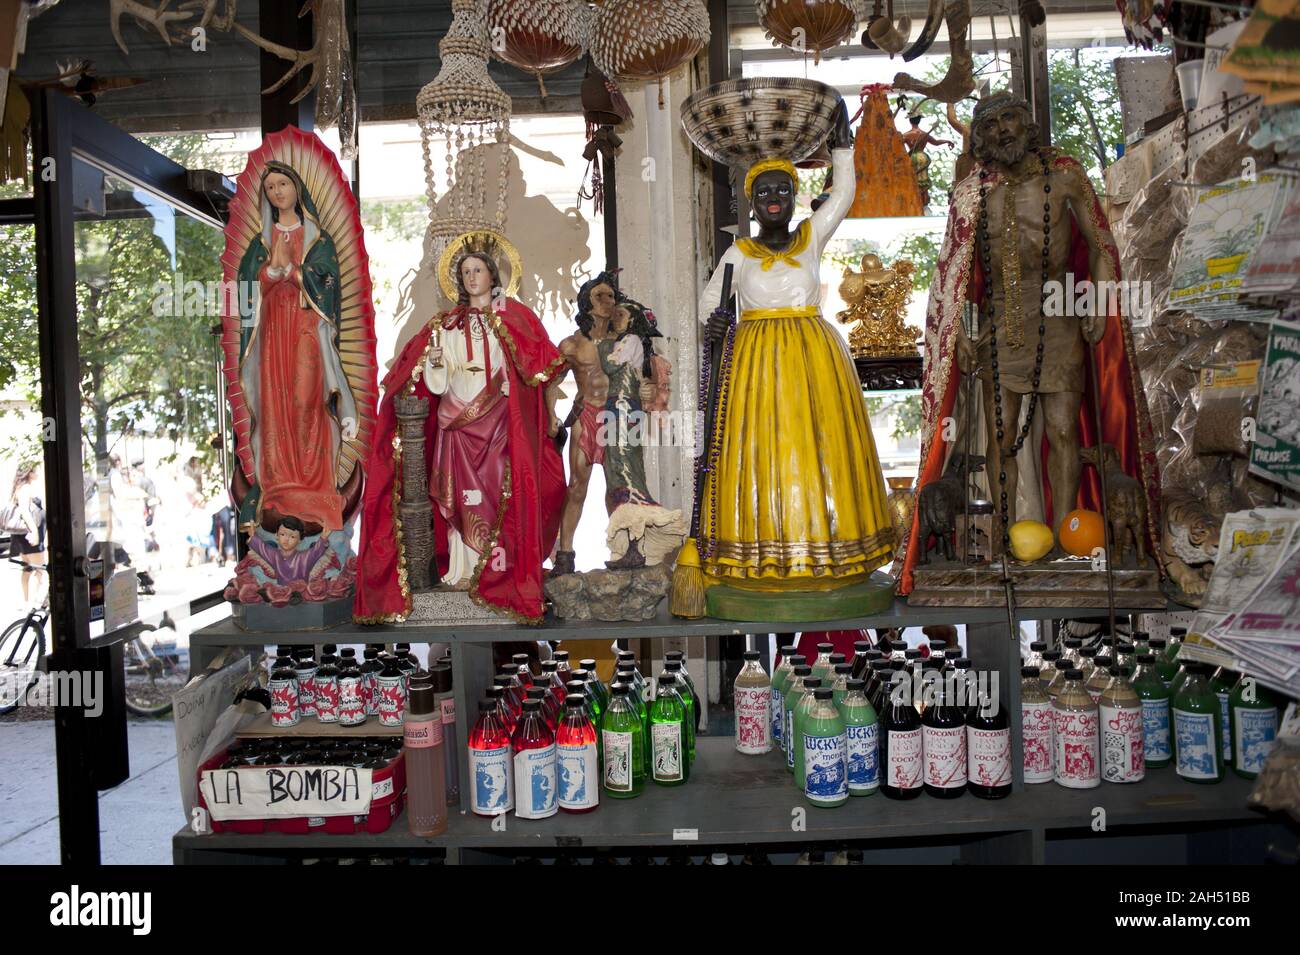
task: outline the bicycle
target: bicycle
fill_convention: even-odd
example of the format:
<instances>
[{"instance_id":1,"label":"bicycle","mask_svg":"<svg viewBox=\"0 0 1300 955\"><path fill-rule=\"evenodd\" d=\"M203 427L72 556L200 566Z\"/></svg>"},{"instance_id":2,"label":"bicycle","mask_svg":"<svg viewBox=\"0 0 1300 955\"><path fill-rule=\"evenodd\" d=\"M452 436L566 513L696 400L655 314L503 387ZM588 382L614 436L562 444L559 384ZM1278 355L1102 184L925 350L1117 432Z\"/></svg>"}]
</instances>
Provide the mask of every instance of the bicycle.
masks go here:
<instances>
[{"instance_id":1,"label":"bicycle","mask_svg":"<svg viewBox=\"0 0 1300 955\"><path fill-rule=\"evenodd\" d=\"M139 716L160 717L172 710L172 696L188 682L187 668L183 666L175 641L175 623L165 611L158 625L142 624L140 633L124 642L124 664L125 704L129 712ZM48 594L42 605L29 610L26 616L10 624L0 635L0 716L13 712L37 681L39 669L46 652L45 626L49 617ZM170 629L174 637L169 641L156 639L146 640L145 634ZM11 557L10 562L31 566Z\"/></svg>"}]
</instances>

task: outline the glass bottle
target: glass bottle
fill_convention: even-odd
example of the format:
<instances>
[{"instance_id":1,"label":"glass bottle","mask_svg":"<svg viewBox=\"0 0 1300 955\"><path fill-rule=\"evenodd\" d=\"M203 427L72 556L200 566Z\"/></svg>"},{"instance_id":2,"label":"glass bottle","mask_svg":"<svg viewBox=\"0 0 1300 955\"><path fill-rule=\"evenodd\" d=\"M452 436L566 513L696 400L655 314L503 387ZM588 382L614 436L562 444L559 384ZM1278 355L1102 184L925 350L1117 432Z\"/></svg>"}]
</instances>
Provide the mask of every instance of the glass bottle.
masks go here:
<instances>
[{"instance_id":1,"label":"glass bottle","mask_svg":"<svg viewBox=\"0 0 1300 955\"><path fill-rule=\"evenodd\" d=\"M1225 777L1221 738L1223 731L1219 701L1208 683L1209 666L1190 661L1183 665L1187 678L1173 699L1172 710L1174 731L1176 772L1191 783L1218 783Z\"/></svg>"},{"instance_id":2,"label":"glass bottle","mask_svg":"<svg viewBox=\"0 0 1300 955\"><path fill-rule=\"evenodd\" d=\"M638 695L634 686L627 682L615 682L611 687L611 701L602 718L601 739L603 746L603 785L606 792L613 798L631 798L640 794L644 788L646 773L645 727L634 702Z\"/></svg>"},{"instance_id":3,"label":"glass bottle","mask_svg":"<svg viewBox=\"0 0 1300 955\"><path fill-rule=\"evenodd\" d=\"M520 684L525 688L535 685L535 680L529 665L529 657L527 653L513 654L511 660L514 672L517 677Z\"/></svg>"},{"instance_id":4,"label":"glass bottle","mask_svg":"<svg viewBox=\"0 0 1300 955\"><path fill-rule=\"evenodd\" d=\"M978 696L976 701L966 712L966 743L968 788L972 795L987 799L1000 799L1010 794L1012 789L1011 742L1010 719L995 696Z\"/></svg>"},{"instance_id":5,"label":"glass bottle","mask_svg":"<svg viewBox=\"0 0 1300 955\"><path fill-rule=\"evenodd\" d=\"M1145 762L1142 700L1124 675L1120 665L1110 666L1110 681L1099 698L1099 710L1102 771L1102 779L1114 783L1139 783L1145 776Z\"/></svg>"},{"instance_id":6,"label":"glass bottle","mask_svg":"<svg viewBox=\"0 0 1300 955\"><path fill-rule=\"evenodd\" d=\"M891 660L883 660L873 662L868 668L870 672L867 689L868 700L879 715L883 714L886 704L887 692L893 673Z\"/></svg>"},{"instance_id":7,"label":"glass bottle","mask_svg":"<svg viewBox=\"0 0 1300 955\"><path fill-rule=\"evenodd\" d=\"M1078 663L1076 668L1080 670L1082 674L1085 686L1096 667L1096 659L1098 655L1098 651L1096 646L1090 647L1082 647L1077 651Z\"/></svg>"},{"instance_id":8,"label":"glass bottle","mask_svg":"<svg viewBox=\"0 0 1300 955\"><path fill-rule=\"evenodd\" d=\"M1118 646L1118 653L1117 664L1123 672L1126 679L1131 681L1136 668L1135 653L1135 648L1132 643L1122 642Z\"/></svg>"},{"instance_id":9,"label":"glass bottle","mask_svg":"<svg viewBox=\"0 0 1300 955\"><path fill-rule=\"evenodd\" d=\"M770 679L759 663L760 653L756 650L748 650L743 653L744 663L733 684L733 697L735 716L735 743L737 751L749 755L765 754L771 751L771 734L772 722L770 709L772 696Z\"/></svg>"},{"instance_id":10,"label":"glass bottle","mask_svg":"<svg viewBox=\"0 0 1300 955\"><path fill-rule=\"evenodd\" d=\"M445 771L448 806L459 805L460 788L459 769L459 745L456 726L456 716L452 669L449 664L437 663L430 670L435 693L443 720Z\"/></svg>"},{"instance_id":11,"label":"glass bottle","mask_svg":"<svg viewBox=\"0 0 1300 955\"><path fill-rule=\"evenodd\" d=\"M912 799L920 796L923 790L923 748L921 720L916 711L907 682L901 671L892 671L891 683L884 696L884 707L880 723L880 742L881 792L891 799Z\"/></svg>"},{"instance_id":12,"label":"glass bottle","mask_svg":"<svg viewBox=\"0 0 1300 955\"><path fill-rule=\"evenodd\" d=\"M962 657L953 661L952 669L944 673L943 677L951 681L952 687L949 692L955 693L951 698L954 704L961 709L966 719L979 708L979 690L977 677L971 672L972 662L969 658Z\"/></svg>"},{"instance_id":13,"label":"glass bottle","mask_svg":"<svg viewBox=\"0 0 1300 955\"><path fill-rule=\"evenodd\" d=\"M641 693L635 686L633 677L635 670L620 670L616 675L616 682L625 683L629 687L628 700L635 710L642 726L643 742L641 751L644 775L649 776L649 761L651 748L650 733L649 706L643 698Z\"/></svg>"},{"instance_id":14,"label":"glass bottle","mask_svg":"<svg viewBox=\"0 0 1300 955\"><path fill-rule=\"evenodd\" d=\"M1148 652L1149 632L1140 630L1132 630L1130 637L1131 642L1134 648L1133 653L1135 657L1140 654Z\"/></svg>"},{"instance_id":15,"label":"glass bottle","mask_svg":"<svg viewBox=\"0 0 1300 955\"><path fill-rule=\"evenodd\" d=\"M676 679L675 684L678 692L687 708L687 749L690 761L694 762L696 749L695 742L695 735L699 720L697 715L700 708L700 704L692 686L683 674L683 666L681 660L665 660L665 671L673 675Z\"/></svg>"},{"instance_id":16,"label":"glass bottle","mask_svg":"<svg viewBox=\"0 0 1300 955\"><path fill-rule=\"evenodd\" d=\"M1142 721L1145 765L1149 768L1159 768L1168 766L1172 759L1170 693L1160 676L1155 655L1149 652L1137 655L1137 665L1131 685L1142 703Z\"/></svg>"},{"instance_id":17,"label":"glass bottle","mask_svg":"<svg viewBox=\"0 0 1300 955\"><path fill-rule=\"evenodd\" d=\"M931 796L945 799L958 797L966 791L968 760L966 746L966 723L964 714L949 695L953 685L939 681L935 686L936 693L933 705L927 707L921 715L924 762L925 766L924 789Z\"/></svg>"},{"instance_id":18,"label":"glass bottle","mask_svg":"<svg viewBox=\"0 0 1300 955\"><path fill-rule=\"evenodd\" d=\"M918 711L923 717L927 709L936 704L942 694L940 688L943 675L943 664L942 659L930 658L920 662L920 684L917 696L917 705Z\"/></svg>"},{"instance_id":19,"label":"glass bottle","mask_svg":"<svg viewBox=\"0 0 1300 955\"><path fill-rule=\"evenodd\" d=\"M792 667L790 676L786 685L786 692L783 701L784 736L786 743L785 751L787 772L794 773L796 747L794 743L796 739L793 723L795 710L803 694L803 686L805 679L811 678L812 668L804 664L799 664Z\"/></svg>"},{"instance_id":20,"label":"glass bottle","mask_svg":"<svg viewBox=\"0 0 1300 955\"><path fill-rule=\"evenodd\" d=\"M867 796L875 793L879 787L879 751L877 716L865 694L865 682L859 678L850 678L847 682L846 691L838 706L845 728L849 796Z\"/></svg>"},{"instance_id":21,"label":"glass bottle","mask_svg":"<svg viewBox=\"0 0 1300 955\"><path fill-rule=\"evenodd\" d=\"M1170 627L1170 635L1166 649L1166 655L1169 660L1174 661L1178 660L1181 648L1187 633L1187 628L1183 627Z\"/></svg>"},{"instance_id":22,"label":"glass bottle","mask_svg":"<svg viewBox=\"0 0 1300 955\"><path fill-rule=\"evenodd\" d=\"M540 819L552 816L558 811L556 777L556 752L555 737L542 715L540 699L528 699L523 702L522 715L511 739L514 767L516 817L523 819Z\"/></svg>"},{"instance_id":23,"label":"glass bottle","mask_svg":"<svg viewBox=\"0 0 1300 955\"><path fill-rule=\"evenodd\" d=\"M870 640L859 640L854 642L854 654L852 662L851 678L864 679L870 659L868 655L871 650Z\"/></svg>"},{"instance_id":24,"label":"glass bottle","mask_svg":"<svg viewBox=\"0 0 1300 955\"><path fill-rule=\"evenodd\" d=\"M311 654L311 649L307 648L301 656L297 656L294 665L298 683L299 717L304 719L316 716L314 685L314 679L318 666Z\"/></svg>"},{"instance_id":25,"label":"glass bottle","mask_svg":"<svg viewBox=\"0 0 1300 955\"><path fill-rule=\"evenodd\" d=\"M838 708L847 690L847 683L852 670L851 664L839 663L834 666L831 686L833 693L833 701Z\"/></svg>"},{"instance_id":26,"label":"glass bottle","mask_svg":"<svg viewBox=\"0 0 1300 955\"><path fill-rule=\"evenodd\" d=\"M1173 677L1177 674L1179 668L1177 664L1169 661L1166 657L1166 641L1163 637L1148 638L1148 650L1155 658L1154 667L1166 688L1170 688Z\"/></svg>"},{"instance_id":27,"label":"glass bottle","mask_svg":"<svg viewBox=\"0 0 1300 955\"><path fill-rule=\"evenodd\" d=\"M936 638L934 639L929 639L927 644L928 650L928 658L933 659L943 659L948 648L947 641L943 639Z\"/></svg>"},{"instance_id":28,"label":"glass bottle","mask_svg":"<svg viewBox=\"0 0 1300 955\"><path fill-rule=\"evenodd\" d=\"M586 686L585 671L575 670L570 672L573 677L566 685L566 703L568 694L578 693L582 695L589 715L594 724L598 725L599 716L596 712L594 696L589 696L586 692Z\"/></svg>"},{"instance_id":29,"label":"glass bottle","mask_svg":"<svg viewBox=\"0 0 1300 955\"><path fill-rule=\"evenodd\" d=\"M336 662L337 657L333 654L322 655L322 662L316 671L313 683L317 721L321 723L338 723L339 690L338 683L339 669ZM402 725L399 719L396 725Z\"/></svg>"},{"instance_id":30,"label":"glass bottle","mask_svg":"<svg viewBox=\"0 0 1300 955\"><path fill-rule=\"evenodd\" d=\"M600 680L595 659L584 659L580 661L580 666L587 671L589 683L597 698L598 708L602 713L609 700L609 692L604 683Z\"/></svg>"},{"instance_id":31,"label":"glass bottle","mask_svg":"<svg viewBox=\"0 0 1300 955\"><path fill-rule=\"evenodd\" d=\"M1055 675L1045 689L1051 699L1055 700L1066 683L1066 674L1072 667L1065 662L1064 656L1058 664Z\"/></svg>"},{"instance_id":32,"label":"glass bottle","mask_svg":"<svg viewBox=\"0 0 1300 955\"><path fill-rule=\"evenodd\" d=\"M795 647L791 646L780 647L780 661L773 671L771 687L772 738L775 745L783 752L785 751L784 714L784 696L792 670Z\"/></svg>"},{"instance_id":33,"label":"glass bottle","mask_svg":"<svg viewBox=\"0 0 1300 955\"><path fill-rule=\"evenodd\" d=\"M514 807L513 765L509 731L501 718L499 701L489 697L480 702L478 718L468 737L468 751L469 773L472 780L471 810L475 815L494 816L510 812Z\"/></svg>"},{"instance_id":34,"label":"glass bottle","mask_svg":"<svg viewBox=\"0 0 1300 955\"><path fill-rule=\"evenodd\" d=\"M512 714L512 721L517 722L521 714L523 698L521 690L515 683L512 676L504 674L498 674L494 679L494 685L501 688L503 701Z\"/></svg>"},{"instance_id":35,"label":"glass bottle","mask_svg":"<svg viewBox=\"0 0 1300 955\"><path fill-rule=\"evenodd\" d=\"M829 687L819 687L814 690L813 703L802 720L802 747L804 759L804 796L813 806L827 808L843 805L849 799L846 734L844 721L833 701L833 690Z\"/></svg>"},{"instance_id":36,"label":"glass bottle","mask_svg":"<svg viewBox=\"0 0 1300 955\"><path fill-rule=\"evenodd\" d=\"M687 716L685 704L677 691L675 675L665 671L659 677L655 700L650 710L652 751L651 758L651 778L656 784L668 786L682 785L689 780L690 765L687 747Z\"/></svg>"},{"instance_id":37,"label":"glass bottle","mask_svg":"<svg viewBox=\"0 0 1300 955\"><path fill-rule=\"evenodd\" d=\"M1100 786L1098 706L1085 689L1082 670L1076 668L1064 671L1064 685L1053 701L1053 712L1056 746L1054 757L1054 780L1063 787L1085 789Z\"/></svg>"},{"instance_id":38,"label":"glass bottle","mask_svg":"<svg viewBox=\"0 0 1300 955\"><path fill-rule=\"evenodd\" d=\"M557 676L560 682L565 685L572 679L572 670L570 664L570 655L568 650L558 649L552 651L551 658L557 663Z\"/></svg>"},{"instance_id":39,"label":"glass bottle","mask_svg":"<svg viewBox=\"0 0 1300 955\"><path fill-rule=\"evenodd\" d=\"M1046 642L1041 640L1031 642L1029 646L1029 654L1024 660L1022 666L1029 666L1041 668L1043 663L1043 653L1047 651L1048 647Z\"/></svg>"},{"instance_id":40,"label":"glass bottle","mask_svg":"<svg viewBox=\"0 0 1300 955\"><path fill-rule=\"evenodd\" d=\"M498 718L505 728L508 736L512 734L517 721L505 700L505 688L497 684L487 689L487 696L495 703Z\"/></svg>"},{"instance_id":41,"label":"glass bottle","mask_svg":"<svg viewBox=\"0 0 1300 955\"><path fill-rule=\"evenodd\" d=\"M270 672L268 687L272 702L270 713L271 725L275 727L287 727L296 726L300 719L298 676L292 658L287 655L280 655L276 660Z\"/></svg>"},{"instance_id":42,"label":"glass bottle","mask_svg":"<svg viewBox=\"0 0 1300 955\"><path fill-rule=\"evenodd\" d=\"M378 697L376 680L378 673L382 671L383 665L378 658L379 650L373 647L368 647L363 652L363 661L359 668L362 674L362 690L367 718L378 715Z\"/></svg>"},{"instance_id":43,"label":"glass bottle","mask_svg":"<svg viewBox=\"0 0 1300 955\"><path fill-rule=\"evenodd\" d=\"M1187 668L1185 663L1178 665L1178 669L1170 682L1170 688L1171 698L1176 698L1188 676Z\"/></svg>"},{"instance_id":44,"label":"glass bottle","mask_svg":"<svg viewBox=\"0 0 1300 955\"><path fill-rule=\"evenodd\" d=\"M1247 779L1255 779L1263 767L1277 734L1278 726L1278 706L1275 696L1254 678L1242 674L1231 691L1229 713L1229 733L1232 737L1234 758L1233 769L1236 774Z\"/></svg>"},{"instance_id":45,"label":"glass bottle","mask_svg":"<svg viewBox=\"0 0 1300 955\"><path fill-rule=\"evenodd\" d=\"M584 699L571 695L566 697L565 707L556 734L556 765L558 780L558 809L574 814L590 812L598 807L602 774L599 761L596 729L590 721Z\"/></svg>"},{"instance_id":46,"label":"glass bottle","mask_svg":"<svg viewBox=\"0 0 1300 955\"><path fill-rule=\"evenodd\" d=\"M567 690L559 681L557 671L559 666L554 659L545 661L540 664L540 672L536 680L536 684L546 689L555 699L555 703L562 707Z\"/></svg>"},{"instance_id":47,"label":"glass bottle","mask_svg":"<svg viewBox=\"0 0 1300 955\"><path fill-rule=\"evenodd\" d=\"M445 761L443 753L443 722L432 682L422 681L411 687L403 722L403 749L406 777L406 812L409 830L413 835L425 837L438 835L446 831L448 823L446 798Z\"/></svg>"},{"instance_id":48,"label":"glass bottle","mask_svg":"<svg viewBox=\"0 0 1300 955\"><path fill-rule=\"evenodd\" d=\"M805 780L804 722L815 703L815 690L822 688L821 682L817 677L810 675L803 679L800 696L795 705L792 721L794 756L794 774L796 787L803 791Z\"/></svg>"},{"instance_id":49,"label":"glass bottle","mask_svg":"<svg viewBox=\"0 0 1300 955\"><path fill-rule=\"evenodd\" d=\"M534 685L527 688L525 692L525 700L534 700L538 701L541 713L552 733L557 730L560 717L562 712L546 688Z\"/></svg>"},{"instance_id":50,"label":"glass bottle","mask_svg":"<svg viewBox=\"0 0 1300 955\"><path fill-rule=\"evenodd\" d=\"M823 642L817 644L817 654L812 666L812 676L821 681L821 686L830 687L832 682L833 664L830 657L834 650L834 643Z\"/></svg>"},{"instance_id":51,"label":"glass bottle","mask_svg":"<svg viewBox=\"0 0 1300 955\"><path fill-rule=\"evenodd\" d=\"M1111 679L1110 671L1113 661L1111 657L1099 655L1095 659L1096 666L1085 683L1085 688L1094 701L1098 701L1102 693L1109 684Z\"/></svg>"},{"instance_id":52,"label":"glass bottle","mask_svg":"<svg viewBox=\"0 0 1300 955\"><path fill-rule=\"evenodd\" d=\"M1074 666L1080 663L1079 651L1082 646L1082 642L1081 638L1073 637L1066 637L1062 643L1063 648L1062 662Z\"/></svg>"},{"instance_id":53,"label":"glass bottle","mask_svg":"<svg viewBox=\"0 0 1300 955\"><path fill-rule=\"evenodd\" d=\"M701 722L702 708L698 705L699 697L698 691L692 676L688 670L684 652L679 650L665 652L665 662L677 662L680 666L678 683L679 695L682 688L683 681L696 702L692 716L692 740L699 731Z\"/></svg>"},{"instance_id":54,"label":"glass bottle","mask_svg":"<svg viewBox=\"0 0 1300 955\"><path fill-rule=\"evenodd\" d=\"M1230 713L1229 698L1232 690L1238 679L1238 675L1225 667L1220 667L1215 670L1210 682L1210 687L1220 702L1223 751L1222 756L1225 766L1231 767L1233 763L1232 735L1230 731Z\"/></svg>"},{"instance_id":55,"label":"glass bottle","mask_svg":"<svg viewBox=\"0 0 1300 955\"><path fill-rule=\"evenodd\" d=\"M1033 667L1024 667L1021 671L1021 724L1024 783L1029 784L1045 783L1053 779L1054 732L1051 699L1041 682L1039 670Z\"/></svg>"}]
</instances>

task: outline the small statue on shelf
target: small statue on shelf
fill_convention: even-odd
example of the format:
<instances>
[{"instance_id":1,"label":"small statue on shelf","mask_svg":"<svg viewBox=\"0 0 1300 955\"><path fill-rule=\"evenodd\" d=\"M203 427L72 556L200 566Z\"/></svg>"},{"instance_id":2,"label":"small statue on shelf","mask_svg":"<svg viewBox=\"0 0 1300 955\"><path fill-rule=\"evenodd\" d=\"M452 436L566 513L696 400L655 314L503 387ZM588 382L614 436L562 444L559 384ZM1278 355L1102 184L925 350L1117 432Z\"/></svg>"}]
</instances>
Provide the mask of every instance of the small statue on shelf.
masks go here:
<instances>
[{"instance_id":1,"label":"small statue on shelf","mask_svg":"<svg viewBox=\"0 0 1300 955\"><path fill-rule=\"evenodd\" d=\"M931 182L929 171L931 160L925 149L929 146L952 146L956 144L951 141L934 138L931 133L920 127L922 116L918 113L909 113L911 128L903 133L902 137L911 161L921 199L922 211L929 207Z\"/></svg>"},{"instance_id":2,"label":"small statue on shelf","mask_svg":"<svg viewBox=\"0 0 1300 955\"><path fill-rule=\"evenodd\" d=\"M836 314L841 324L856 323L849 333L850 348L854 357L913 357L917 355L916 341L921 332L904 324L904 314L911 299L914 264L907 260L896 261L891 268L885 268L879 256L869 253L862 258L860 271L846 270L838 292L850 307Z\"/></svg>"}]
</instances>

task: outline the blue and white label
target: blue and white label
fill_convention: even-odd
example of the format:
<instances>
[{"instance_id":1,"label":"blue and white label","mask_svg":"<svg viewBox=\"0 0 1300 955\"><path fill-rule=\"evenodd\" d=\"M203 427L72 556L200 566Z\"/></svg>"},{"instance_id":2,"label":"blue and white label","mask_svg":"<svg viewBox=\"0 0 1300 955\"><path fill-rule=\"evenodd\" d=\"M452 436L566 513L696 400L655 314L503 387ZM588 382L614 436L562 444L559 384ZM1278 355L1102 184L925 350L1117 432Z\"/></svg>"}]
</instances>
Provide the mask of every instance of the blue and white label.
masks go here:
<instances>
[{"instance_id":1,"label":"blue and white label","mask_svg":"<svg viewBox=\"0 0 1300 955\"><path fill-rule=\"evenodd\" d=\"M846 734L848 769L848 786L850 791L856 793L871 792L878 788L879 779L877 723L866 725L846 725Z\"/></svg>"},{"instance_id":2,"label":"blue and white label","mask_svg":"<svg viewBox=\"0 0 1300 955\"><path fill-rule=\"evenodd\" d=\"M1144 740L1144 756L1146 761L1164 761L1172 758L1170 734L1170 714L1169 701L1165 699L1143 699L1142 704L1142 713Z\"/></svg>"},{"instance_id":3,"label":"blue and white label","mask_svg":"<svg viewBox=\"0 0 1300 955\"><path fill-rule=\"evenodd\" d=\"M806 774L805 795L813 804L837 802L847 797L848 793L846 735L816 736L804 734L803 741Z\"/></svg>"},{"instance_id":4,"label":"blue and white label","mask_svg":"<svg viewBox=\"0 0 1300 955\"><path fill-rule=\"evenodd\" d=\"M784 707L784 714L785 732L784 739L788 742L785 748L786 752L787 769L793 772L795 759L795 753L793 721L795 711L794 707Z\"/></svg>"},{"instance_id":5,"label":"blue and white label","mask_svg":"<svg viewBox=\"0 0 1300 955\"><path fill-rule=\"evenodd\" d=\"M525 819L539 819L548 817L557 813L556 758L556 746L552 744L544 748L520 751L514 755L514 764L516 787L516 816Z\"/></svg>"},{"instance_id":6,"label":"blue and white label","mask_svg":"<svg viewBox=\"0 0 1300 955\"><path fill-rule=\"evenodd\" d=\"M1277 733L1278 713L1275 708L1257 709L1239 707L1235 709L1234 744L1237 755L1237 768L1244 773L1257 774L1261 772Z\"/></svg>"},{"instance_id":7,"label":"blue and white label","mask_svg":"<svg viewBox=\"0 0 1300 955\"><path fill-rule=\"evenodd\" d=\"M581 810L593 808L599 803L598 753L595 741L577 746L559 746L557 750L557 767L559 786L558 803L560 807L569 810Z\"/></svg>"},{"instance_id":8,"label":"blue and white label","mask_svg":"<svg viewBox=\"0 0 1300 955\"><path fill-rule=\"evenodd\" d=\"M784 701L781 693L775 685L770 688L771 699L772 735L773 741L784 748Z\"/></svg>"},{"instance_id":9,"label":"blue and white label","mask_svg":"<svg viewBox=\"0 0 1300 955\"><path fill-rule=\"evenodd\" d=\"M496 749L485 749L469 748L469 767L473 782L472 807L474 813L482 815L498 815L514 809L514 790L511 751L507 745Z\"/></svg>"},{"instance_id":10,"label":"blue and white label","mask_svg":"<svg viewBox=\"0 0 1300 955\"><path fill-rule=\"evenodd\" d=\"M1173 709L1177 762L1177 774L1186 778L1198 780L1211 780L1218 778L1221 749L1215 737L1214 717L1210 714L1189 712Z\"/></svg>"},{"instance_id":11,"label":"blue and white label","mask_svg":"<svg viewBox=\"0 0 1300 955\"><path fill-rule=\"evenodd\" d=\"M1215 691L1220 704L1222 735L1222 757L1225 764L1231 761L1233 752L1231 735L1228 731L1229 725L1229 691Z\"/></svg>"}]
</instances>

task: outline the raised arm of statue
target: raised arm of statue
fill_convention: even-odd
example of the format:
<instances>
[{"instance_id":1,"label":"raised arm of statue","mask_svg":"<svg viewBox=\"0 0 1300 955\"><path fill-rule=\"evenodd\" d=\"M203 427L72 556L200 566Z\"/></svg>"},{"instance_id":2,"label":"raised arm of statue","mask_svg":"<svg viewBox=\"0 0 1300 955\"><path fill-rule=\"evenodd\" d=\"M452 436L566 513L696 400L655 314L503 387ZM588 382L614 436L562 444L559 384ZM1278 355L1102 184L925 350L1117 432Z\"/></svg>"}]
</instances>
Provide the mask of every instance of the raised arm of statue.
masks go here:
<instances>
[{"instance_id":1,"label":"raised arm of statue","mask_svg":"<svg viewBox=\"0 0 1300 955\"><path fill-rule=\"evenodd\" d=\"M828 198L812 215L814 241L818 243L819 252L833 235L852 205L856 191L856 185L852 146L832 149L832 170L833 180Z\"/></svg>"}]
</instances>

